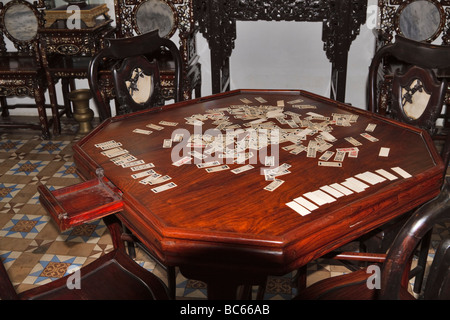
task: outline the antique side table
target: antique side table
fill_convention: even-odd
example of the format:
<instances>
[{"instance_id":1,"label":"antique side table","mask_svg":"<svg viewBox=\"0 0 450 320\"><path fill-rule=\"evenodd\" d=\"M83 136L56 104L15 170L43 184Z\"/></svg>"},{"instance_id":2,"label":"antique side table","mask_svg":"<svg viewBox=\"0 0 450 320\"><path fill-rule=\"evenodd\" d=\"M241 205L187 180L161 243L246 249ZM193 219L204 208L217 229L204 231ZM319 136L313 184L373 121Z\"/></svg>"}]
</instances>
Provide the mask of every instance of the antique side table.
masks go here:
<instances>
[{"instance_id":1,"label":"antique side table","mask_svg":"<svg viewBox=\"0 0 450 320\"><path fill-rule=\"evenodd\" d=\"M68 92L75 89L75 79L83 79L87 78L88 68L91 58L103 47L103 38L114 38L114 27L111 25L112 19L97 19L93 27L87 27L83 21L79 21L79 27L75 27L67 24L66 20L58 20L48 27L39 29L42 59L49 87L49 93L54 121L53 133L59 134L61 130L60 125L60 118L65 112L67 116L71 116L70 102L67 96ZM59 80L61 80L64 102L64 108L61 113L58 109L58 104L55 86Z\"/></svg>"}]
</instances>

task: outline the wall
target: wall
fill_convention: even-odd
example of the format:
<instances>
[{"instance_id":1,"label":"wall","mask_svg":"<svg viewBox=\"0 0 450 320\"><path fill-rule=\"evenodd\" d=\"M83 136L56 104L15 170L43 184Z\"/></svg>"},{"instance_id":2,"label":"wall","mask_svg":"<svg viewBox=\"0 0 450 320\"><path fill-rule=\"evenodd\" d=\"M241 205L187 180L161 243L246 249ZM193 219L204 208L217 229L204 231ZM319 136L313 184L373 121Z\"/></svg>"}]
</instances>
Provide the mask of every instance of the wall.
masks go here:
<instances>
[{"instance_id":1,"label":"wall","mask_svg":"<svg viewBox=\"0 0 450 320\"><path fill-rule=\"evenodd\" d=\"M258 21L256 22L237 22L237 37L234 50L230 60L231 89L245 88L268 89L284 88L305 90L329 97L331 67L323 49L323 43L321 39L322 24L315 22L272 22ZM353 43L349 53L346 101L357 107L366 108L366 84L369 65L374 52L374 38L372 30L368 27L373 25L372 22L362 26L360 33ZM208 44L201 34L197 35L197 49L202 67L202 96L211 95L210 55ZM36 111L32 109L12 110L11 114L18 114L37 115ZM88 88L87 80L77 80L77 88ZM114 15L113 0L106 0L112 18ZM61 90L58 83L58 102L62 102ZM369 11L368 18L372 19L375 15ZM91 100L91 107L97 115L96 109ZM105 2L101 0L91 0L91 3ZM172 39L177 42L177 34ZM47 93L45 101L49 101ZM369 3L377 0L369 0Z\"/></svg>"}]
</instances>

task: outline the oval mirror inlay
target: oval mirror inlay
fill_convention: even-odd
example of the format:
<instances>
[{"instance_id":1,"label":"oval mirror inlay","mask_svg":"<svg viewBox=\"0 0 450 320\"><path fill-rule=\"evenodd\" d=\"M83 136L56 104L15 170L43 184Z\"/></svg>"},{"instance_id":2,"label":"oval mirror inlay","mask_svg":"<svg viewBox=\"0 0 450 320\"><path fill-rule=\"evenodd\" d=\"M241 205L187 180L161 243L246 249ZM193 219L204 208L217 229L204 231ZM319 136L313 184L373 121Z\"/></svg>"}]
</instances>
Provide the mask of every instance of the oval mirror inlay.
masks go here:
<instances>
[{"instance_id":1,"label":"oval mirror inlay","mask_svg":"<svg viewBox=\"0 0 450 320\"><path fill-rule=\"evenodd\" d=\"M416 41L432 41L440 34L442 27L442 13L437 3L427 0L416 0L418 1L413 1L399 8L397 26L398 26L398 30L403 36Z\"/></svg>"},{"instance_id":2,"label":"oval mirror inlay","mask_svg":"<svg viewBox=\"0 0 450 320\"><path fill-rule=\"evenodd\" d=\"M136 9L135 16L137 29L138 33L142 34L159 29L159 33L160 37L171 37L176 29L176 24L174 11L172 7L164 1L158 0L150 0L142 2Z\"/></svg>"},{"instance_id":3,"label":"oval mirror inlay","mask_svg":"<svg viewBox=\"0 0 450 320\"><path fill-rule=\"evenodd\" d=\"M9 35L18 41L30 41L34 39L37 35L38 27L38 19L32 9L26 5L21 3L16 3L7 8L4 14L4 18L5 28Z\"/></svg>"}]
</instances>

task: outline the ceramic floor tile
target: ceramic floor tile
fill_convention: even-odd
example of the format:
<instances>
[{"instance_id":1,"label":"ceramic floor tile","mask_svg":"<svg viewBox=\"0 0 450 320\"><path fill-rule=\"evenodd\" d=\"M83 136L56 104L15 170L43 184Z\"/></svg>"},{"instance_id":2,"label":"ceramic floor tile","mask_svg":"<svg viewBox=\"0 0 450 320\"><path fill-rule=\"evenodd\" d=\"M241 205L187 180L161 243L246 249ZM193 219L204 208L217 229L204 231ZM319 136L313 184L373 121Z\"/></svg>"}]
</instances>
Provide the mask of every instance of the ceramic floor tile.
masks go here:
<instances>
[{"instance_id":1,"label":"ceramic floor tile","mask_svg":"<svg viewBox=\"0 0 450 320\"><path fill-rule=\"evenodd\" d=\"M74 162L64 162L61 167L53 176L54 177L69 178L73 178L78 179L79 177L77 173L76 172L76 167Z\"/></svg>"},{"instance_id":2,"label":"ceramic floor tile","mask_svg":"<svg viewBox=\"0 0 450 320\"><path fill-rule=\"evenodd\" d=\"M97 220L77 226L62 232L56 239L57 241L70 242L97 243L100 239L100 238L107 229L105 224L104 224L103 220Z\"/></svg>"},{"instance_id":3,"label":"ceramic floor tile","mask_svg":"<svg viewBox=\"0 0 450 320\"><path fill-rule=\"evenodd\" d=\"M37 215L15 214L7 224L0 229L0 237L9 237L16 238L31 239L35 238L45 225L46 225L50 218L44 215Z\"/></svg>"},{"instance_id":4,"label":"ceramic floor tile","mask_svg":"<svg viewBox=\"0 0 450 320\"><path fill-rule=\"evenodd\" d=\"M70 141L51 141L45 140L47 141L43 141L36 146L35 149L31 150L30 153L49 154L58 154L62 152L70 143Z\"/></svg>"},{"instance_id":5,"label":"ceramic floor tile","mask_svg":"<svg viewBox=\"0 0 450 320\"><path fill-rule=\"evenodd\" d=\"M0 202L10 202L20 191L24 186L25 188L25 184L9 183L0 183Z\"/></svg>"},{"instance_id":6,"label":"ceramic floor tile","mask_svg":"<svg viewBox=\"0 0 450 320\"><path fill-rule=\"evenodd\" d=\"M8 270L10 267L22 253L21 251L10 251L0 250L0 258L6 270Z\"/></svg>"},{"instance_id":7,"label":"ceramic floor tile","mask_svg":"<svg viewBox=\"0 0 450 320\"><path fill-rule=\"evenodd\" d=\"M49 164L49 161L31 160L21 160L15 165L7 172L4 174L11 175L36 176L37 174L41 172L44 167Z\"/></svg>"},{"instance_id":8,"label":"ceramic floor tile","mask_svg":"<svg viewBox=\"0 0 450 320\"><path fill-rule=\"evenodd\" d=\"M86 259L85 257L81 257L58 255L44 254L38 264L32 269L30 273L22 282L26 284L41 285L50 282L57 279L69 274L78 269L83 265Z\"/></svg>"},{"instance_id":9,"label":"ceramic floor tile","mask_svg":"<svg viewBox=\"0 0 450 320\"><path fill-rule=\"evenodd\" d=\"M29 140L21 140L7 139L3 140L3 138L1 142L0 140L0 152L14 153L15 152L25 144Z\"/></svg>"}]
</instances>

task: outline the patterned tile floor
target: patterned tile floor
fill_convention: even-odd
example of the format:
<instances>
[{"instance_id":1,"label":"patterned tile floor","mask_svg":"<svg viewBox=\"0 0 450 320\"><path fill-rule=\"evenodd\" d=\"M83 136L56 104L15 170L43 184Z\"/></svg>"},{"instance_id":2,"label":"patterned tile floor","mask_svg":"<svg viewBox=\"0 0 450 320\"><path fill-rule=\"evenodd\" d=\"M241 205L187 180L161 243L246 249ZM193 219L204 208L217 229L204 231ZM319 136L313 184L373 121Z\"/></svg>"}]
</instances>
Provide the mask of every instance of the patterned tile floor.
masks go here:
<instances>
[{"instance_id":1,"label":"patterned tile floor","mask_svg":"<svg viewBox=\"0 0 450 320\"><path fill-rule=\"evenodd\" d=\"M41 285L70 273L73 269L87 264L113 248L107 228L101 219L66 231L61 233L51 218L40 205L37 190L38 182L47 185L51 190L81 182L76 173L72 157L72 145L82 137L76 135L77 125L68 120L63 125L63 134L45 142L39 138L39 132L22 131L18 130L0 133L0 257L4 264L15 287L18 292ZM276 300L291 299L297 292L291 285L294 274L289 274L281 277L270 277L264 298ZM206 299L206 287L202 282L186 279L178 272L176 293L177 299ZM328 263L327 261L317 260L308 265L308 285L320 279L348 272L342 265ZM153 272L166 281L166 274L158 265L139 250L136 257L136 262ZM441 234L448 234L450 226L446 225L435 231L433 245L437 243Z\"/></svg>"}]
</instances>

